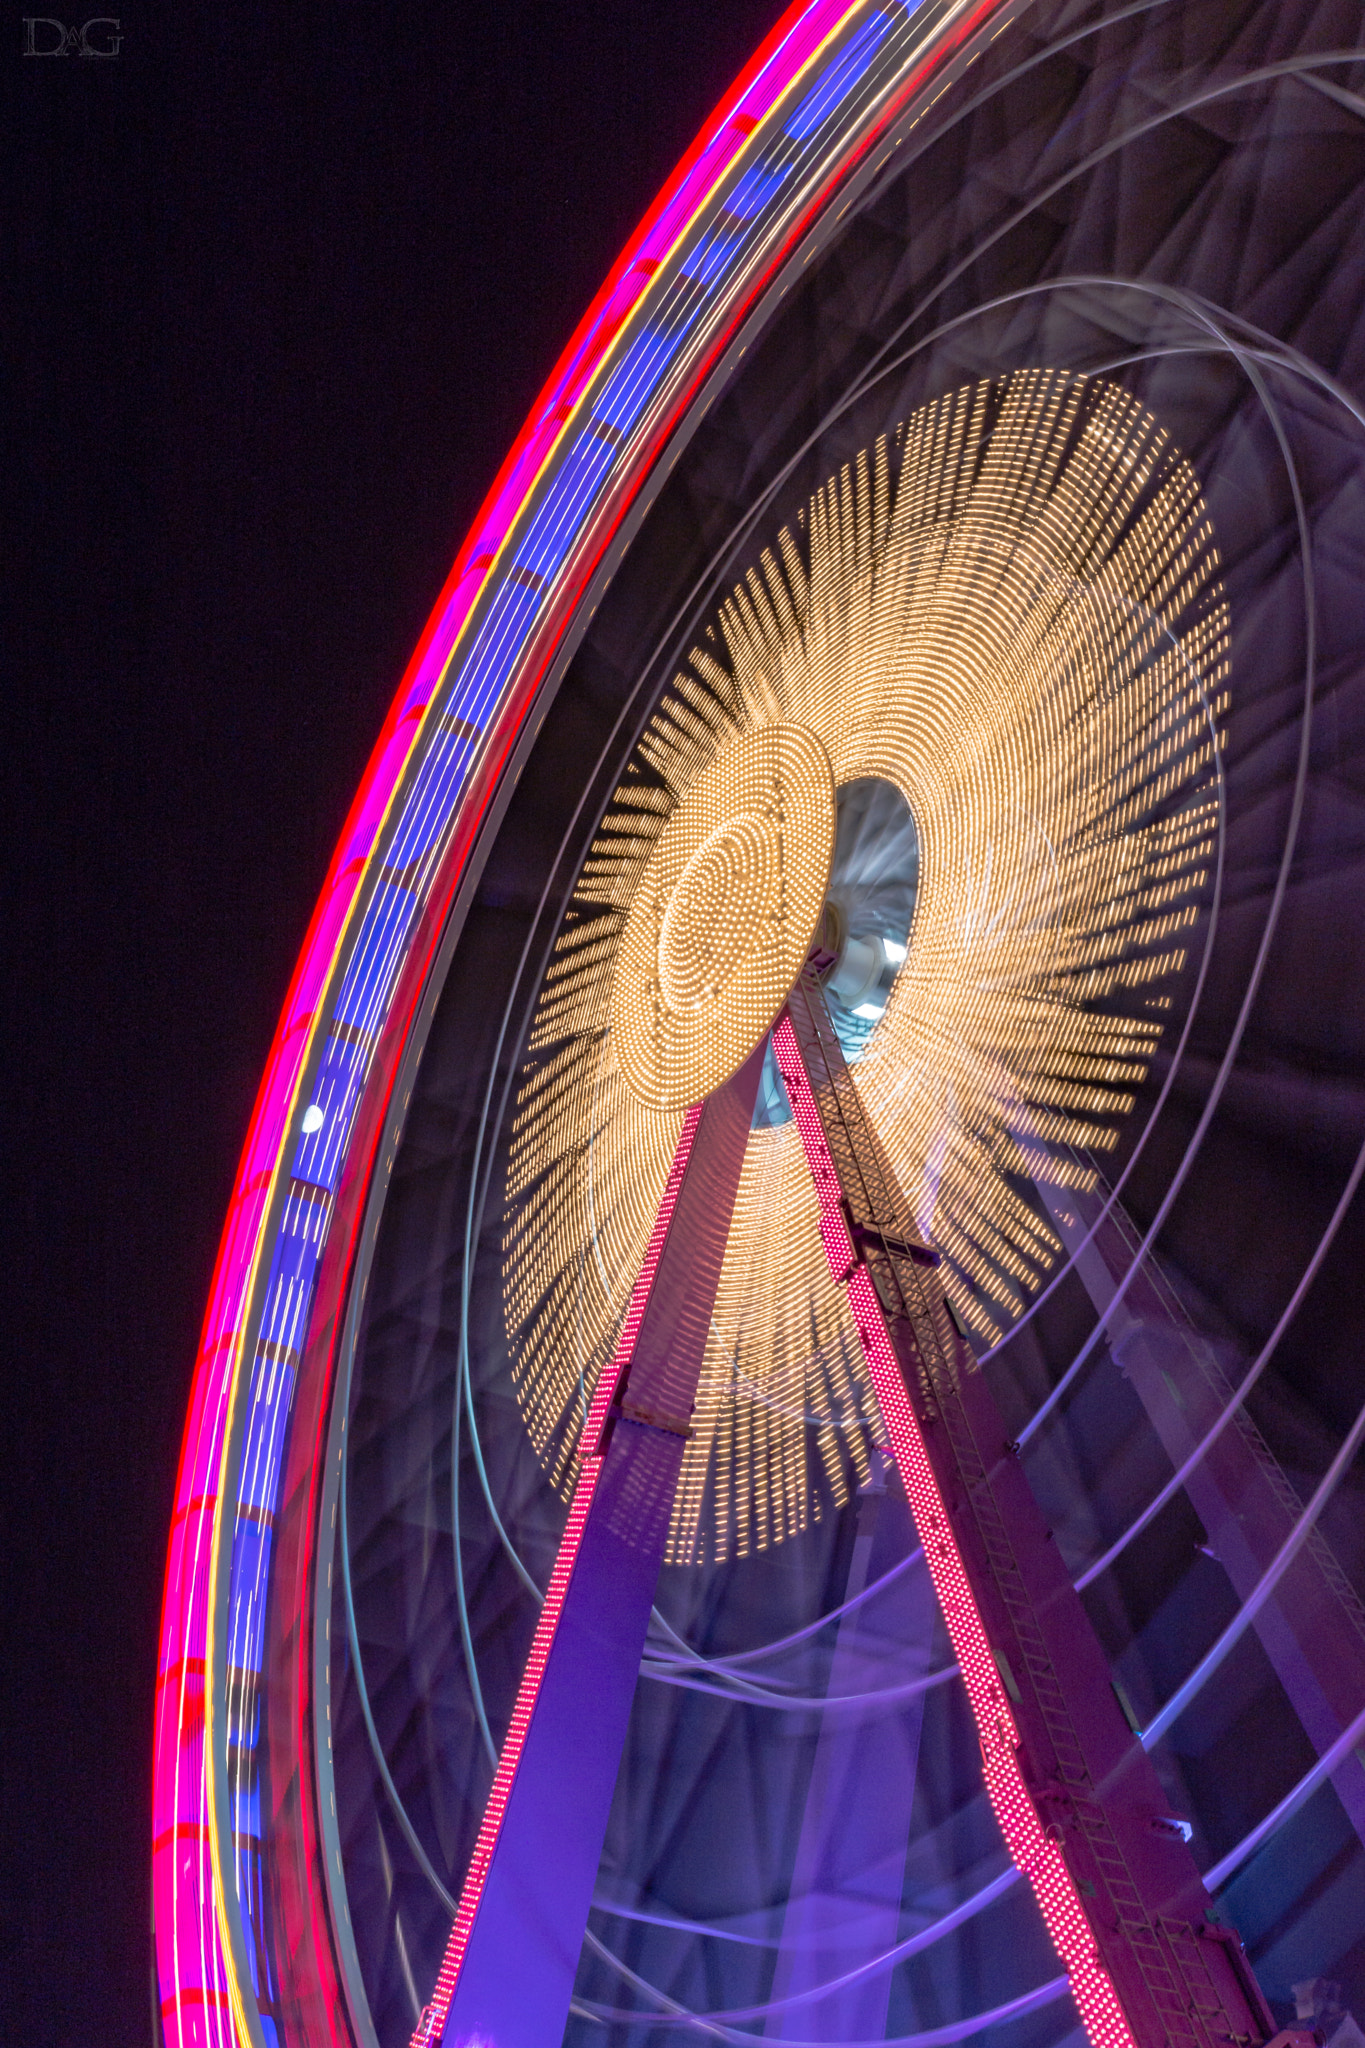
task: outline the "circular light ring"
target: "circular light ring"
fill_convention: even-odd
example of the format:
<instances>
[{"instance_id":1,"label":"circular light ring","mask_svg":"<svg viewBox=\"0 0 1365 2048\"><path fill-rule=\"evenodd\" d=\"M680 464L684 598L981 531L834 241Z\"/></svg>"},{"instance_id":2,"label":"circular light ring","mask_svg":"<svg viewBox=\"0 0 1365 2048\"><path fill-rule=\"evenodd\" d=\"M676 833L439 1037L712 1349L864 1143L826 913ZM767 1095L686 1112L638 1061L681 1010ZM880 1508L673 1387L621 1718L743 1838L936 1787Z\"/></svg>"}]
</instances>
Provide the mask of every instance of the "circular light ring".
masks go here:
<instances>
[{"instance_id":1,"label":"circular light ring","mask_svg":"<svg viewBox=\"0 0 1365 2048\"><path fill-rule=\"evenodd\" d=\"M737 739L715 758L673 813L646 868L621 934L611 1005L612 1045L625 1085L645 1107L677 1114L716 1090L737 1071L772 1026L805 960L824 905L835 835L834 785L828 759L816 736L797 724L763 725Z\"/></svg>"},{"instance_id":2,"label":"circular light ring","mask_svg":"<svg viewBox=\"0 0 1365 2048\"><path fill-rule=\"evenodd\" d=\"M988 1344L1021 1312L1062 1249L1027 1192L1030 1180L1087 1189L1097 1177L1089 1156L1112 1151L1162 1032L1202 902L1216 838L1218 722L1224 709L1229 631L1216 550L1196 478L1153 417L1117 386L1067 371L1027 370L935 400L830 481L730 596L647 732L588 858L537 1013L511 1153L504 1295L519 1399L534 1443L557 1485L567 1485L582 1395L611 1351L676 1141L676 1119L645 1110L624 1075L612 998L631 934L653 929L659 855L739 734L791 719L819 738L839 786L873 775L903 792L919 835L918 885L907 956L857 1069L858 1085L921 1225L945 1254L945 1282L961 1315ZM669 1557L714 1560L780 1541L863 1476L874 1406L840 1294L830 1282L800 1142L791 1124L752 1133L675 1509Z\"/></svg>"},{"instance_id":3,"label":"circular light ring","mask_svg":"<svg viewBox=\"0 0 1365 2048\"><path fill-rule=\"evenodd\" d=\"M342 835L288 993L244 1147L206 1311L177 1483L162 1612L154 1741L153 1890L162 2026L173 2048L265 2040L255 1984L275 2003L275 2038L296 2044L347 2040L348 1928L328 1902L335 1818L313 1807L310 1749L326 1751L326 1657L312 1645L313 1559L333 1477L327 1458L332 1363L366 1187L398 1136L390 1091L431 970L542 689L553 684L630 509L661 474L658 460L772 279L829 221L832 201L896 122L928 102L972 52L971 38L1009 0L952 0L908 14L861 0L794 5L725 98L622 255L551 377L475 522L403 680ZM272 1752L274 1928L264 1925L260 1766Z\"/></svg>"},{"instance_id":4,"label":"circular light ring","mask_svg":"<svg viewBox=\"0 0 1365 2048\"><path fill-rule=\"evenodd\" d=\"M1322 363L1340 364L1346 343L1332 349L1332 336L1351 336L1350 235L1341 243L1334 230L1347 218L1296 150L1319 148L1333 175L1353 140L1350 119L1321 96L1316 120L1301 77L1286 78L1271 97L1252 70L1245 103L1237 107L1239 140L1216 173L1202 165L1193 182L1182 182L1190 135L1212 82L1224 107L1229 80L1250 65L1332 37L1332 24L1241 5L1228 16L1249 31L1232 55L1225 40L1191 57L1188 42L1170 36L1179 9L1070 13L1042 33L1052 39L1043 62L1077 45L1087 80L1060 108L1032 86L1024 94L1012 90L1022 76L1036 79L1041 61L1033 16L1002 36L962 91L949 92L917 136L936 131L941 117L950 138L957 128L970 134L956 158L932 139L926 151L925 174L919 176L918 139L905 154L915 153L915 171L887 182L887 199L849 215L847 240L866 259L873 236L887 252L870 274L864 269L856 302L846 289L830 292L831 272L822 259L811 263L807 290L792 292L790 322L776 320L764 346L752 349L697 446L677 467L678 496L686 498L695 476L712 484L735 473L716 463L715 435L737 422L742 432L729 440L735 469L762 487L761 499L731 492L693 547L684 546L665 566L678 569L668 591L689 583L690 569L713 575L724 519L734 541L737 525L763 516L770 492L780 488L771 462L764 468L765 433L784 455L793 445L778 422L800 379L771 377L782 333L811 362L824 407L800 407L800 424L814 417L812 439L802 445L830 451L822 467L831 469L858 445L870 444L888 420L907 416L925 398L971 376L1025 362L1064 359L1088 371L1119 375L1166 420L1204 479L1228 560L1229 597L1240 628L1245 666L1239 663L1228 760L1219 768L1220 831L1208 916L1192 943L1199 953L1178 991L1162 1054L1123 1141L1122 1165L1104 1205L1125 1201L1141 1215L1164 1183L1150 1238L1160 1237L1180 1268L1190 1220L1206 1218L1231 1262L1216 1293L1234 1327L1245 1309L1251 1318L1268 1301L1262 1256L1237 1261L1237 1203L1219 1208L1227 1133L1246 1120L1246 1103L1232 1104L1242 1078L1237 1046L1254 1067L1267 1005L1287 1005L1297 977L1275 973L1279 939L1266 973L1260 975L1273 930L1298 948L1306 937L1296 899L1314 820L1337 814L1311 795L1331 710L1326 703L1315 717L1312 666L1313 555L1323 567L1351 560L1349 506L1335 480L1351 467L1359 436L1314 413L1313 383ZM704 1903L693 1892L696 1857L712 1854L711 1810L692 1797L688 1760L700 1729L709 1769L736 1753L761 1770L783 1745L761 1742L752 1750L754 1724L749 1706L714 1706L710 1696L658 1691L652 1683L640 1694L685 1709L682 1719L670 1717L669 1738L655 1746L642 1730L625 1766L644 1796L630 1802L633 1821L614 1832L610 1865L630 1889L710 1922L729 1913L733 1901L722 1885ZM426 1760L395 1746L384 1729L369 1746L359 1737L337 1759L338 1800L345 1791L353 1804L346 1842L349 1898L358 1923L390 1962L402 1937L420 1983L417 1943L428 1958L428 1978L446 1931L419 1856L390 1810L383 1776L389 1765L431 1861L444 1873L446 1837L424 1821L427 1790L444 1768L448 1785L450 1754L439 1736L425 1738ZM391 1616L425 1579L433 1554L419 1507L426 1471L442 1486L440 1442L424 1442L421 1417L396 1409L390 1426L350 1442L352 1481L388 1453L408 1452L407 1475L385 1495L393 1511L355 1530L356 1597L370 1603L359 1636L373 1655L374 1701L392 1705ZM1101 1396L1110 1363L1101 1334L1100 1374L1087 1370L1094 1331L1073 1354L1065 1327L1058 1343L1056 1322L1038 1304L1054 1303L1059 1316L1069 1310L1082 1285L1078 1260L1060 1260L1031 1302L1027 1322L1016 1322L997 1353L1002 1384L1027 1405L1040 1398L1056 1365L1069 1358L1058 1417L1061 1441L1088 1416L1103 1437L1114 1405ZM621 2002L613 1952L628 1955L643 1980L660 1986L661 1996L692 2005L760 2006L768 1991L763 1952L707 1945L707 1957L757 1962L758 1976L725 1971L697 1998L685 1973L700 1960L697 1949L666 1929L647 1932L636 1922L604 1929L604 1944L583 1968L577 1994L589 2010L611 2022ZM555 1511L527 1471L506 1412L499 1345L480 1323L470 1357L488 1368L476 1378L473 1407L490 1446L525 1474L536 1504L528 1513L521 1493L495 1477L490 1489L521 1558L537 1576L544 1520ZM713 1604L718 1581L741 1597L757 1580L781 1584L791 1573L791 1549L737 1568L673 1575L678 1596L684 1587L706 1603L707 1633L693 1635L677 1604L668 1613L700 1651L727 1656L741 1638L747 1648L774 1631L751 1609L736 1616L729 1598ZM511 1611L506 1595L509 1567L497 1533L474 1516L451 1532L462 1547L484 1699L496 1730L505 1711L506 1696L479 1641L484 1624L496 1641L497 1610ZM463 1658L454 1614L423 1608L416 1628L402 1638L413 1669L402 1709L412 1724L438 1712L427 1675L439 1669L449 1700L464 1702ZM670 492L619 588L604 602L591 637L592 651L655 646L649 631L660 615L645 606L620 601L633 584L633 596L648 588L643 566L675 500ZM882 404L855 397L828 367L837 322L837 365L884 347L890 336L914 336L906 352L919 367ZM735 1835L736 1853L761 1874L762 1897L780 1896L789 1860L758 1809L753 1828L733 1803L723 1825ZM933 310L944 263L969 257L965 319L924 341L926 295ZM1106 1477L1098 1502L1083 1476L1072 1479L1070 1528L1077 1555L1105 1525L1106 1512L1121 1510ZM1331 1048L1339 1043L1339 1005L1293 1007L1297 1030L1308 1034L1288 1058L1292 1068L1304 1043L1326 1049L1321 1074L1335 1072ZM406 1985L388 1963L367 1965L366 1988L397 2038L406 2032ZM1268 1201L1285 1211L1280 1255L1299 1244L1299 1179L1284 1178L1272 1133ZM427 1132L444 1079L458 1083L462 1073L441 1059L435 1032L414 1108ZM484 1307L485 1253L492 1249L475 1220L463 1277L471 1306ZM1274 338L1246 325L1265 309L1265 273L1248 252L1277 251ZM1001 210L1017 203L1037 230L1022 257L1011 237L991 249ZM955 2018L975 2013L971 1952L938 1952L938 1969L962 1970ZM1098 170L1086 171L1074 201L1068 192L1064 230L1052 189L1101 139ZM405 1545L412 1571L372 1567L372 1544L380 1530ZM473 1079L485 1111L479 1130L492 1130L505 1073L478 1074ZM356 1392L373 1394L380 1383L378 1346L361 1345L356 1352ZM488 1223L501 1205L501 1173L477 1180L473 1216ZM1328 621L1349 638L1350 606L1342 613L1326 583L1318 583L1319 627ZM1277 190L1293 189L1295 204L1287 211L1264 200L1267 159L1287 171ZM961 235L935 244L934 198L954 208ZM1294 507L1285 503L1299 464L1308 502L1296 528ZM510 1037L526 1022L521 995L502 1013ZM811 1530L810 1554L821 1560L830 1552L832 1530ZM1066 1191L1039 1190L1040 1212L1051 1220ZM450 976L447 1017L460 1004L460 955ZM1161 207L1157 240L1131 228L1152 227L1154 194L1171 201ZM476 1772L462 1782L465 1811L478 1808ZM713 1723L697 1715L723 1713L726 1747L713 1743ZM1184 1596L1183 1573L1166 1586L1172 1614ZM1090 67L1083 35L1102 37L1104 52ZM1243 1211L1257 1207L1240 1172L1234 1178ZM398 1219L390 1203L381 1226L391 1249ZM528 963L537 981L543 932L538 927ZM1124 95L1135 76L1151 86L1130 106ZM1160 1455L1153 1440L1142 1452L1136 1425L1126 1440L1149 1459ZM1309 662L1300 636L1302 600L1309 612ZM447 1153L442 1191L455 1188L458 1172ZM339 1591L330 1615L336 1641L344 1615ZM391 1857L393 1889L381 1904L379 1886ZM563 875L557 873L545 890L549 900L561 900ZM1227 1805L1213 1797L1205 1811L1216 1826ZM1313 1265L1303 1275L1290 1315L1311 1286ZM589 681L596 663L576 665L575 684ZM1328 672L1319 659L1318 697L1330 690ZM894 289L909 275L913 288L897 304ZM417 1165L414 1130L406 1144L409 1169ZM693 1686L704 1671L675 1677L674 1684ZM384 1831L370 1846L374 1807ZM1302 338L1320 359L1296 349L1289 335ZM1157 139L1169 139L1166 155L1150 155ZM633 706L653 684L641 682L630 699ZM403 1360L393 1359L400 1401ZM481 1603L490 1580L502 1595ZM1219 1002L1242 1003L1231 1020ZM970 1796L970 1775L957 1786L962 1799ZM345 1704L354 1709L356 1694L347 1680ZM1305 796L1304 829L1298 832L1299 801ZM824 1584L818 1569L805 1582L813 1588ZM1319 415L1349 400L1323 401ZM355 1674L359 1685L364 1653L358 1648ZM844 233L832 255L846 258ZM439 1226L441 1194L430 1204ZM847 432L854 414L867 425ZM447 1038L445 1058L460 1057ZM1183 1186L1192 1194L1172 1209ZM745 445L743 429L751 426L755 440ZM1295 756L1295 735L1302 734L1302 752ZM868 309L862 324L849 313ZM409 1503L418 1508L409 1522Z\"/></svg>"}]
</instances>

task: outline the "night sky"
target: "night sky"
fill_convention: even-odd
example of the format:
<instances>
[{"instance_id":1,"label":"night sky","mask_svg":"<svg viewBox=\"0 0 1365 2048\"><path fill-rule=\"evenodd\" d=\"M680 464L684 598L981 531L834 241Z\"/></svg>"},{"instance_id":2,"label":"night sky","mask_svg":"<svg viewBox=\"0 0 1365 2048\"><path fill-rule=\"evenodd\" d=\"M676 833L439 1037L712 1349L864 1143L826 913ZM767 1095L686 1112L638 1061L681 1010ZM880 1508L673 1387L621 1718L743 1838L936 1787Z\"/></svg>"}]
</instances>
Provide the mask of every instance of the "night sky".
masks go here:
<instances>
[{"instance_id":1,"label":"night sky","mask_svg":"<svg viewBox=\"0 0 1365 2048\"><path fill-rule=\"evenodd\" d=\"M546 374L640 213L779 11L775 0L543 7L152 6L113 1L124 40L116 58L25 59L22 10L0 23L5 141L3 559L12 590L3 631L4 1259L3 1489L0 1493L0 2043L113 2048L150 2041L149 1840L151 1713L164 1547L193 1354L236 1158L290 971L332 848L386 707L467 526Z\"/></svg>"}]
</instances>

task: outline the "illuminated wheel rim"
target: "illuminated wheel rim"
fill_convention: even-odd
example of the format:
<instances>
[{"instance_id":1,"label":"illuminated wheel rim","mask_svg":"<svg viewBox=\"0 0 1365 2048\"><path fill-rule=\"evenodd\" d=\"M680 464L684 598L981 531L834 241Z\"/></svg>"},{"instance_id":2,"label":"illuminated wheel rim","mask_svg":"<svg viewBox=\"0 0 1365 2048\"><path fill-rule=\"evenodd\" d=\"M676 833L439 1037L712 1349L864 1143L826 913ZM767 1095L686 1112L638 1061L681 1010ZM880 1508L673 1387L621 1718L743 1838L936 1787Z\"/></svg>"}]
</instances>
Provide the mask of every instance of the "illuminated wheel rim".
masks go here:
<instances>
[{"instance_id":1,"label":"illuminated wheel rim","mask_svg":"<svg viewBox=\"0 0 1365 2048\"><path fill-rule=\"evenodd\" d=\"M823 482L842 429L895 359L908 398L929 381L1052 362L1161 384L1180 445L1197 461L1221 395L1180 379L1182 365L1213 361L1254 409L1276 477L1273 516L1292 529L1301 745L1282 773L1283 814L1259 924L1207 1076L1174 1064L1160 1079L1163 1105L1196 1088L1187 1141L1152 1208L1154 1241L1215 1126L1282 916L1312 762L1314 539L1332 533L1329 499L1301 482L1300 437L1351 445L1360 420L1330 372L1348 352L1347 324L1314 352L1212 289L1193 248L1168 262L1006 265L983 286L969 270L1041 219L1056 223L1059 192L1098 193L1105 175L1208 103L1241 106L1271 123L1285 93L1303 94L1332 135L1351 136L1359 114L1301 79L1359 92L1359 74L1326 34L1279 47L1273 8L1231 7L1181 66L1168 48L1173 8L1072 11L1002 5L894 11L829 5L794 11L743 76L620 261L543 396L458 561L385 726L311 926L252 1122L210 1298L177 1494L162 1637L156 1749L155 1890L163 2026L170 2041L373 2040L329 1802L328 1612L318 1586L332 1548L345 1411L335 1401L337 1362L353 1349L362 1306L352 1282L378 1222L418 1063L483 862L553 691L689 440L742 378L746 354L781 339L782 306L868 211L906 189L907 165L948 161L953 123L1017 90L1029 67L1063 64L1120 15L1139 58L1171 82L1159 113L1141 112L1055 163L1029 165L1014 209L925 255L923 281L908 258L909 298L844 379L806 446L793 430L784 475ZM703 581L717 591L787 484L776 473L738 510ZM1342 1217L1343 1168L1276 1311L1306 1286ZM1198 215L1197 178L1182 211ZM259 1763L269 1810L257 1809Z\"/></svg>"}]
</instances>

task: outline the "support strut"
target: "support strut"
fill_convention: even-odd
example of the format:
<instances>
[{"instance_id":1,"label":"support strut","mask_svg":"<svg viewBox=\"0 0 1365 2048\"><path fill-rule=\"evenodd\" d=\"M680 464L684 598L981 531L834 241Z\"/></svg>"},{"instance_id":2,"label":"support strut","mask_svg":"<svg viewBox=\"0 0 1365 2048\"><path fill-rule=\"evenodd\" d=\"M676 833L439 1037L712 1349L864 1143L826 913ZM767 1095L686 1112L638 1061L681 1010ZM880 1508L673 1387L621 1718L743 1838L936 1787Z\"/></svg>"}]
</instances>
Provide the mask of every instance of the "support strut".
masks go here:
<instances>
[{"instance_id":1,"label":"support strut","mask_svg":"<svg viewBox=\"0 0 1365 2048\"><path fill-rule=\"evenodd\" d=\"M1093 2048L1253 2048L1276 2037L1276 2026L1233 1931L1213 1922L1209 1896L1152 1766L1121 1712L1102 1652L1000 1422L989 1388L952 1316L935 1267L849 1073L814 972L807 968L774 1032L775 1053L815 1182L822 1238L833 1276L845 1289L887 1434L912 1509L976 1724L988 1793L1012 1857L1033 1888ZM1311 2034L1281 2036L1308 2048Z\"/></svg>"},{"instance_id":2,"label":"support strut","mask_svg":"<svg viewBox=\"0 0 1365 2048\"><path fill-rule=\"evenodd\" d=\"M1056 1551L975 1361L846 1066L814 967L808 964L772 1033L775 1052L813 1178L829 1269L846 1293L882 1418L960 1668L978 1734L988 1795L1014 1862L1030 1882L1093 2048L1314 2048L1311 2032L1278 2031L1234 1932L1212 1921L1211 1901L1149 1759L1127 1725L1091 1624ZM582 1433L573 1502L433 1996L412 2038L412 2048L552 2048L564 2028L719 1280L765 1046L725 1086L688 1115L615 1356L597 1386Z\"/></svg>"},{"instance_id":3,"label":"support strut","mask_svg":"<svg viewBox=\"0 0 1365 2048\"><path fill-rule=\"evenodd\" d=\"M550 2048L562 2037L602 1847L751 1123L764 1049L761 1045L732 1080L685 1117L665 1192L612 1362L599 1379L579 1443L578 1476L565 1528L435 1989L412 2037L412 2048L440 2041L452 2048Z\"/></svg>"}]
</instances>

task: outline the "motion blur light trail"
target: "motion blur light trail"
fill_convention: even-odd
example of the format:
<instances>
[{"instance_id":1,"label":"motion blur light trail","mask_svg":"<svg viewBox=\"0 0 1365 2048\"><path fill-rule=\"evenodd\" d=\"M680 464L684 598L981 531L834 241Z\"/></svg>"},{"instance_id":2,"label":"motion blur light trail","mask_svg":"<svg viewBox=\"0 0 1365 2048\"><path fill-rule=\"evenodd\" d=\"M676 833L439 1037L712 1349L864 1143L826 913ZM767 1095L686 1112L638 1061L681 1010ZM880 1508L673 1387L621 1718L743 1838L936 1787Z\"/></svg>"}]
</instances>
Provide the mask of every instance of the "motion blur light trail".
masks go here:
<instances>
[{"instance_id":1,"label":"motion blur light trail","mask_svg":"<svg viewBox=\"0 0 1365 2048\"><path fill-rule=\"evenodd\" d=\"M620 1110L610 1054L573 1036L609 1009L631 872L660 845L694 772L759 725L799 724L828 756L840 815L829 899L854 917L831 988L839 1034L1072 1570L1170 1795L1283 2017L1315 1976L1365 2002L1365 1807L1348 1738L1365 1692L1358 1544L1360 1055L1362 435L1365 430L1365 65L1349 0L989 0L793 8L717 111L591 307L489 496L403 683L329 873L252 1120L204 1326L171 1536L157 1694L154 1870L159 1993L169 2042L382 2048L407 2040L437 1967L563 1524L568 1454L633 1283L682 1107ZM600 1914L582 1958L567 2039L645 2048L653 2025L838 2040L956 2040L998 2025L1014 2048L1053 2048L1066 2024L1023 1886L994 1892L1001 1845L961 1750L965 1698L946 1643L918 1636L927 1572L895 1490L878 1489L868 1371L836 1307L780 1078L764 1080L740 1211L603 1861ZM823 1728L840 1720L888 1757L876 1815L849 1793L836 1830L805 1806ZM1196 1508L1233 1447L1280 1503L1234 1572ZM536 1332L522 1169L536 1156L563 1271L546 1297L563 1353ZM767 825L710 847L694 872L698 906L747 889ZM673 999L704 1002L711 956L684 944L669 955ZM1158 1427L1156 1404L1197 1397L1194 1436ZM561 941L592 912L598 964ZM934 658L915 667L897 587ZM792 1897L796 1838L820 1882ZM896 1742L923 1715L922 1770ZM1317 1643L1295 1647L1311 1578ZM774 1984L826 1988L789 2012ZM873 1999L858 1971L896 1953Z\"/></svg>"},{"instance_id":2,"label":"motion blur light trail","mask_svg":"<svg viewBox=\"0 0 1365 2048\"><path fill-rule=\"evenodd\" d=\"M944 64L990 5L936 4L895 20L875 7L820 0L793 7L729 93L622 256L547 385L474 526L414 656L362 784L307 937L258 1097L211 1289L177 1488L161 1633L154 1780L155 1917L163 2025L176 2043L265 2041L279 2002L297 2001L301 2038L335 2039L340 2020L306 1784L291 1794L302 1838L279 1908L284 1944L309 1980L290 1993L278 1983L265 1921L260 1774L263 1626L287 1435L317 1427L295 1395L326 1252L344 1267L350 1248L338 1198L366 1179L388 1110L394 1060L501 778L569 621L672 427L803 222L864 154L928 66ZM300 1704L313 1694L307 1641L295 1646ZM286 1714L305 1781L312 1732ZM316 1488L305 1480L300 1515L310 1547ZM322 1108L324 1123L303 1133L303 1106ZM327 1371L330 1330L312 1364ZM276 1786L276 1824L291 1793Z\"/></svg>"},{"instance_id":3,"label":"motion blur light trail","mask_svg":"<svg viewBox=\"0 0 1365 2048\"><path fill-rule=\"evenodd\" d=\"M1030 371L997 386L964 387L928 407L829 481L724 603L648 726L587 859L536 1010L510 1168L506 1287L519 1401L555 1484L567 1485L580 1384L593 1385L648 1232L673 1142L665 1097L634 1088L636 1022L621 1015L619 964L639 955L662 853L705 765L776 717L810 728L843 788L870 777L897 790L915 820L920 871L908 951L859 1065L859 1085L914 1207L947 1254L950 1297L985 1344L1010 1325L1062 1248L1027 1184L1094 1185L1084 1154L1111 1151L1156 1049L1206 894L1216 840L1219 721L1226 709L1227 621L1213 538L1195 479L1159 427L1113 385ZM799 1140L790 1125L757 1134L746 1170L670 1547L673 1562L742 1556L802 1529L813 1507L806 1414L873 1415L867 1378L827 1273ZM817 1444L836 1506L868 1475L862 1433L824 1429ZM765 1028L773 1004L759 1000L752 1024Z\"/></svg>"}]
</instances>

